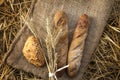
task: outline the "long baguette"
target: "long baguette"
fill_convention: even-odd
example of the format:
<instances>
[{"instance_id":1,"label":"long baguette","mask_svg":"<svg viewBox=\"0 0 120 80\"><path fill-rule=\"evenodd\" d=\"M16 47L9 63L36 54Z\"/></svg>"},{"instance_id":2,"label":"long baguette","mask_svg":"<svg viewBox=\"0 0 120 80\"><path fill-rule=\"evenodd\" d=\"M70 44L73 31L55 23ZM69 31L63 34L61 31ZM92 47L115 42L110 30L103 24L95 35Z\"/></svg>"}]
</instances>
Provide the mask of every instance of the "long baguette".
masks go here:
<instances>
[{"instance_id":1,"label":"long baguette","mask_svg":"<svg viewBox=\"0 0 120 80\"><path fill-rule=\"evenodd\" d=\"M65 12L61 11L57 11L54 17L54 21L55 29L54 31L58 33L61 29L62 31L62 33L59 37L58 42L56 46L56 53L58 54L57 57L57 67L60 68L66 65L67 61L67 57L68 45L68 31L67 18L67 14L66 16ZM58 76L60 77L60 75L61 77L64 71L63 69L62 71L58 72L57 75Z\"/></svg>"},{"instance_id":2,"label":"long baguette","mask_svg":"<svg viewBox=\"0 0 120 80\"><path fill-rule=\"evenodd\" d=\"M73 77L78 73L81 62L82 57L83 53L84 46L86 37L87 36L88 28L88 16L86 14L82 14L84 15L80 16L79 20L75 29L72 40L68 54L68 61L69 67L67 71L68 71L68 75L71 77Z\"/></svg>"}]
</instances>

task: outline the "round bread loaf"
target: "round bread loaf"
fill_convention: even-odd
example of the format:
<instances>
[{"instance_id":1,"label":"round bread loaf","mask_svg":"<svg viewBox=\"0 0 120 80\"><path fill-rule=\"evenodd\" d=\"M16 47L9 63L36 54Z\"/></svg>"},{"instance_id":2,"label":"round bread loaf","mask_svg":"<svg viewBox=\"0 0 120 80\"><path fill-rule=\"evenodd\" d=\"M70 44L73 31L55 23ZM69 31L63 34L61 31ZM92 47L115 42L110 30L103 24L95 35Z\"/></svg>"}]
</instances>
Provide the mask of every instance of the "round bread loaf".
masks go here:
<instances>
[{"instance_id":1,"label":"round bread loaf","mask_svg":"<svg viewBox=\"0 0 120 80\"><path fill-rule=\"evenodd\" d=\"M25 43L23 50L23 54L24 56L27 60L29 62L36 66L42 66L46 63L45 62L42 49L40 46L38 40L34 37L36 36L32 36L28 37L28 38Z\"/></svg>"}]
</instances>

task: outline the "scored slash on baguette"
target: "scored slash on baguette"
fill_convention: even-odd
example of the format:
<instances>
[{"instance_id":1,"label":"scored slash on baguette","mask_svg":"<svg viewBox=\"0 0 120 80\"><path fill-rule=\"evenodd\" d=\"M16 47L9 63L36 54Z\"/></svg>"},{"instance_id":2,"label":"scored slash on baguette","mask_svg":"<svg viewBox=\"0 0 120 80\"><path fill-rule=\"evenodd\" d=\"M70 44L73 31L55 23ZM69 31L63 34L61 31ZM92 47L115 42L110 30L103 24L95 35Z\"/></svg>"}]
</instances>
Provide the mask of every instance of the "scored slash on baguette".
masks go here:
<instances>
[{"instance_id":1,"label":"scored slash on baguette","mask_svg":"<svg viewBox=\"0 0 120 80\"><path fill-rule=\"evenodd\" d=\"M54 24L55 28L54 26L54 32L57 33L61 30L62 30L62 34L61 34L57 44L56 45L57 60L57 68L60 68L66 65L67 61L67 57L68 45L68 29L67 18L67 14L66 16L65 12L61 11L57 11L54 17ZM64 71L63 69L62 71L58 72L57 75L58 77L62 76L62 75Z\"/></svg>"},{"instance_id":2,"label":"scored slash on baguette","mask_svg":"<svg viewBox=\"0 0 120 80\"><path fill-rule=\"evenodd\" d=\"M75 28L71 44L69 49L68 56L68 62L69 66L67 72L68 70L68 75L71 77L73 77L78 73L80 65L81 65L81 61L83 53L84 46L86 37L87 37L88 27L88 16L86 14L82 14L84 15L81 15L78 21L76 28Z\"/></svg>"},{"instance_id":3,"label":"scored slash on baguette","mask_svg":"<svg viewBox=\"0 0 120 80\"><path fill-rule=\"evenodd\" d=\"M44 65L45 63L44 56L43 55L42 48L40 46L38 40L34 37L36 36L32 36L28 37L28 39L26 41L22 52L23 52L24 57L26 58L28 62L32 63L34 65L39 67Z\"/></svg>"}]
</instances>

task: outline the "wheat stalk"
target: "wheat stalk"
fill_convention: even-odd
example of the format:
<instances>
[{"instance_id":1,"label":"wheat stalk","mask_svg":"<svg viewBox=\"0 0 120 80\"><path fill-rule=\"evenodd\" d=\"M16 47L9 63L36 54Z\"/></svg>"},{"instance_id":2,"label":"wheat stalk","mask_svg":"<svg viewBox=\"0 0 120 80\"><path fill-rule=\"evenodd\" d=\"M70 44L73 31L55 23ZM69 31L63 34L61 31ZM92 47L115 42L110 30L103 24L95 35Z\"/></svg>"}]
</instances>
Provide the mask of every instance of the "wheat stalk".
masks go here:
<instances>
[{"instance_id":1,"label":"wheat stalk","mask_svg":"<svg viewBox=\"0 0 120 80\"><path fill-rule=\"evenodd\" d=\"M53 62L52 64L53 60L52 52L53 54L52 49L51 43L52 45L51 41L52 43L52 38L51 29L50 31L48 20L46 20L47 22L46 30L47 30L46 42L47 54L48 56L49 54L48 58L49 62L50 72L51 70L52 72L51 67L53 67Z\"/></svg>"},{"instance_id":2,"label":"wheat stalk","mask_svg":"<svg viewBox=\"0 0 120 80\"><path fill-rule=\"evenodd\" d=\"M47 23L46 28L47 33L46 37L46 41L45 39L47 51L48 62L45 62L49 64L47 66L49 73L55 73L57 68L57 54L55 50L55 47L58 42L59 39L62 33L62 29L61 29L57 32L53 31L55 33L52 33L53 28L53 26L49 26L51 25L48 23L50 23L48 17L46 20L46 25ZM57 77L56 76L53 76L49 77L49 80L53 80L56 79L57 80Z\"/></svg>"}]
</instances>

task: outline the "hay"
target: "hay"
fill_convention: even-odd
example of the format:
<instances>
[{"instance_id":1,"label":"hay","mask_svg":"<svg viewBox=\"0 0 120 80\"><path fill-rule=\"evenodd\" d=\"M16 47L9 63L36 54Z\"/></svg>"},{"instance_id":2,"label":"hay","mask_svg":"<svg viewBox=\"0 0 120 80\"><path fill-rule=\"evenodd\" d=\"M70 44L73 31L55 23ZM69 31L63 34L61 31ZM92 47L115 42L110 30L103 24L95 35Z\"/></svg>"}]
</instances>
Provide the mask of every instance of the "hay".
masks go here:
<instances>
[{"instance_id":1,"label":"hay","mask_svg":"<svg viewBox=\"0 0 120 80\"><path fill-rule=\"evenodd\" d=\"M116 0L110 17L107 24L98 46L91 59L91 61L83 77L83 80L120 80L120 34L120 11L119 11L120 9L119 4L120 6L120 1L118 0ZM30 4L32 0L7 0L1 5L0 6L0 65L2 62L3 57L8 50L11 43L15 37L17 33L23 25L23 24L21 21L21 16L25 17L26 16L30 6ZM23 71L14 69L9 66L5 64L1 69L0 67L0 80L9 80L7 79L14 80L24 80L22 79L29 80L34 80L41 79L37 77L30 73L27 73Z\"/></svg>"}]
</instances>

